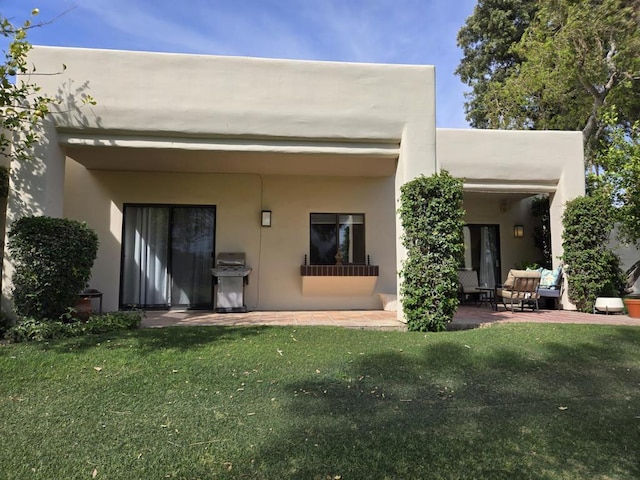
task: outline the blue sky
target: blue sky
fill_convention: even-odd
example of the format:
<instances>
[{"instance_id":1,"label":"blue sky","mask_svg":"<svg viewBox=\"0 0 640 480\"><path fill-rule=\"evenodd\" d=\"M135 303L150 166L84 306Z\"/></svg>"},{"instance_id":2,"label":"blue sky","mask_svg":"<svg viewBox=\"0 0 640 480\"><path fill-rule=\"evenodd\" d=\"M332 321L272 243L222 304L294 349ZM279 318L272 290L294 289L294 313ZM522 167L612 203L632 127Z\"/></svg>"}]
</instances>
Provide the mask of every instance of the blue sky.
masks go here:
<instances>
[{"instance_id":1,"label":"blue sky","mask_svg":"<svg viewBox=\"0 0 640 480\"><path fill-rule=\"evenodd\" d=\"M16 23L22 23L36 6L40 10L39 21L48 21L65 12L51 24L31 31L30 40L33 44L46 45L207 54L356 62L427 64L436 66L437 126L442 127L467 128L463 107L465 87L453 73L462 55L456 44L456 33L474 9L476 0L181 0L0 0L0 13Z\"/></svg>"}]
</instances>

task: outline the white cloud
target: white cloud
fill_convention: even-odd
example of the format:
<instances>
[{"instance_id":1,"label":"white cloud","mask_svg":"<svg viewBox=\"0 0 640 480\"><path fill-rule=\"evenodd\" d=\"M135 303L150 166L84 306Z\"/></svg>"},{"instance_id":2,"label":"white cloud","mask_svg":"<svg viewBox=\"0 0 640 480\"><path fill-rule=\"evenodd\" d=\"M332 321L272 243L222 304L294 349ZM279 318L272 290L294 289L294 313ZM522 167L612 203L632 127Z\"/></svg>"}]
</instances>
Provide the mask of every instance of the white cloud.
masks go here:
<instances>
[{"instance_id":1,"label":"white cloud","mask_svg":"<svg viewBox=\"0 0 640 480\"><path fill-rule=\"evenodd\" d=\"M154 50L168 48L189 51L202 50L200 51L220 49L225 47L187 26L171 20L171 15L154 15L154 9L149 5L146 9L143 2L135 2L123 0L78 0L78 8L93 16L93 19L85 18L87 22L97 20L104 23L118 34L123 34L145 44L154 45Z\"/></svg>"}]
</instances>

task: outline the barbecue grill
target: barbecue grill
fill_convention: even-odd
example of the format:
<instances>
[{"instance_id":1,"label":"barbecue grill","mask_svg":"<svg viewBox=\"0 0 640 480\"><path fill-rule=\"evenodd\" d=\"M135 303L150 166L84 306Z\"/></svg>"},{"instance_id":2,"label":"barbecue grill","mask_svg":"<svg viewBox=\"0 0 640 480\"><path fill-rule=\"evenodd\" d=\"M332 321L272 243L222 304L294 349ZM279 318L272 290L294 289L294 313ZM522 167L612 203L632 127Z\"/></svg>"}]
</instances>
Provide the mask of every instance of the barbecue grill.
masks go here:
<instances>
[{"instance_id":1,"label":"barbecue grill","mask_svg":"<svg viewBox=\"0 0 640 480\"><path fill-rule=\"evenodd\" d=\"M211 272L217 285L216 300L216 306L215 311L221 313L242 312L246 312L246 307L244 304L244 285L248 284L248 276L252 269L246 266L245 252L222 252L217 255L215 268L211 268Z\"/></svg>"}]
</instances>

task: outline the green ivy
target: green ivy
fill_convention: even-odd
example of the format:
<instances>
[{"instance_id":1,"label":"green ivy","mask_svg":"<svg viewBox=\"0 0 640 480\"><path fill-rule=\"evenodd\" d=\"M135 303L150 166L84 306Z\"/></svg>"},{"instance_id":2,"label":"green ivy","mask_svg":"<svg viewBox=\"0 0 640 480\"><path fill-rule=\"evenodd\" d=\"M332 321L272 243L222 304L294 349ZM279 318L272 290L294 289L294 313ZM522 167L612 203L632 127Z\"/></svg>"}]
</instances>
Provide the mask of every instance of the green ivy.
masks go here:
<instances>
[{"instance_id":1,"label":"green ivy","mask_svg":"<svg viewBox=\"0 0 640 480\"><path fill-rule=\"evenodd\" d=\"M614 210L607 198L600 196L579 197L567 202L563 218L563 245L564 253L562 257L567 274L569 299L575 304L578 310L591 313L597 296L620 296L624 293L625 279L620 266L620 259L608 248L609 238L613 228Z\"/></svg>"},{"instance_id":2,"label":"green ivy","mask_svg":"<svg viewBox=\"0 0 640 480\"><path fill-rule=\"evenodd\" d=\"M459 304L457 293L458 289L457 268L464 253L463 232L462 181L451 177L448 172L443 170L440 174L435 174L429 177L421 176L401 186L401 205L399 212L404 231L402 241L408 255L400 272L402 305L409 331L442 331L453 318Z\"/></svg>"},{"instance_id":3,"label":"green ivy","mask_svg":"<svg viewBox=\"0 0 640 480\"><path fill-rule=\"evenodd\" d=\"M15 271L13 277L13 297L16 313L21 317L55 320L59 319L69 308L74 306L78 295L86 286L91 274L91 269L97 254L98 240L96 233L85 224L77 221L43 216L44 217L23 217L13 223L9 236L9 249L15 264Z\"/></svg>"}]
</instances>

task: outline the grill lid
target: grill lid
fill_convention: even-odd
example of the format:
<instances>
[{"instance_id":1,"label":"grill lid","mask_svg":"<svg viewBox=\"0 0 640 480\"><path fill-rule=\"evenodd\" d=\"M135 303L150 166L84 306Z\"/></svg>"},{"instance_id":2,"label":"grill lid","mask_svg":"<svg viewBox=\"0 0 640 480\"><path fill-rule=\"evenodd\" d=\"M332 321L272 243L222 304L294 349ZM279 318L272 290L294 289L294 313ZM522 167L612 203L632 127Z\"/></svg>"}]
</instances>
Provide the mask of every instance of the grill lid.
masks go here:
<instances>
[{"instance_id":1,"label":"grill lid","mask_svg":"<svg viewBox=\"0 0 640 480\"><path fill-rule=\"evenodd\" d=\"M252 269L247 267L237 266L218 266L220 267L210 269L212 275L216 277L243 277L248 276Z\"/></svg>"},{"instance_id":2,"label":"grill lid","mask_svg":"<svg viewBox=\"0 0 640 480\"><path fill-rule=\"evenodd\" d=\"M217 255L216 264L217 267L230 266L241 267L245 266L246 260L246 256L244 252L221 252Z\"/></svg>"}]
</instances>

